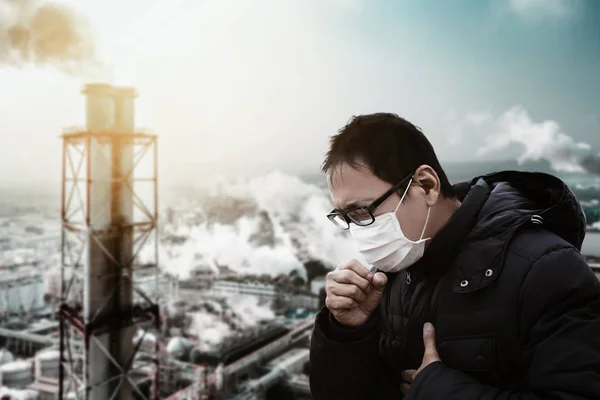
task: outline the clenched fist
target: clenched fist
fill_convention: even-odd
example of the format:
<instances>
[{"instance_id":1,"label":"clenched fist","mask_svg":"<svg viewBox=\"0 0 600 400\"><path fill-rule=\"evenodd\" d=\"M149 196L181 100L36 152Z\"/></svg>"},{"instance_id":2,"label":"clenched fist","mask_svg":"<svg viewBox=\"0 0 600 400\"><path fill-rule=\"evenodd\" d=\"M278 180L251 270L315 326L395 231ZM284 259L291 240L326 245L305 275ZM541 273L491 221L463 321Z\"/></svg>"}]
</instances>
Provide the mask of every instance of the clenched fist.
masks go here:
<instances>
[{"instance_id":1,"label":"clenched fist","mask_svg":"<svg viewBox=\"0 0 600 400\"><path fill-rule=\"evenodd\" d=\"M387 276L381 272L373 274L355 259L348 262L340 265L333 271L327 274L326 281L326 306L337 321L342 325L355 327L364 324L378 305L382 297L384 288L387 282Z\"/></svg>"}]
</instances>

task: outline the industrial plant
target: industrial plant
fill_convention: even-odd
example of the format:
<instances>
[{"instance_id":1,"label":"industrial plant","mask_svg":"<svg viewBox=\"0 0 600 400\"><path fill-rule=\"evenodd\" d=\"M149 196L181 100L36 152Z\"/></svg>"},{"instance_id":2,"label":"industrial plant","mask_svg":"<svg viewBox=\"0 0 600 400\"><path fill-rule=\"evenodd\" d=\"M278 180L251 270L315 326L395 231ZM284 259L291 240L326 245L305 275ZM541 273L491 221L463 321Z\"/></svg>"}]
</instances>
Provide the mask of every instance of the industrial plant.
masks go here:
<instances>
[{"instance_id":1,"label":"industrial plant","mask_svg":"<svg viewBox=\"0 0 600 400\"><path fill-rule=\"evenodd\" d=\"M20 217L0 218L0 399L69 399L102 400L108 399L189 400L214 399L254 400L311 399L309 384L309 342L316 312L324 303L326 264L314 259L320 244L302 242L323 227L307 223L291 226L302 217L295 214L284 221L291 232L287 249L297 249L293 262L300 263L300 268L277 273L258 272L241 256L238 268L206 255L211 253L196 249L202 241L190 241L191 232L207 222L229 226L246 212L256 219L246 238L253 248L275 250L281 243L268 213L250 201L239 198L210 198L201 210L193 207L166 207L165 215L159 215L158 135L136 128L134 103L137 94L134 89L94 83L84 87L86 126L65 130L61 136L63 152L60 217L32 215L26 207ZM600 277L600 237L597 202L582 203L591 226L582 251ZM186 265L194 265L185 275L177 276L172 268L159 268L159 254L169 255L177 248L187 248ZM307 201L320 201L310 188ZM285 263L290 259L280 258L270 265ZM206 231L197 237L206 238L215 231ZM256 265L270 262L268 258L260 258ZM220 233L230 240L224 227Z\"/></svg>"},{"instance_id":2,"label":"industrial plant","mask_svg":"<svg viewBox=\"0 0 600 400\"><path fill-rule=\"evenodd\" d=\"M65 130L61 138L63 146L60 235L40 228L36 238L28 243L12 240L2 248L22 252L13 256L19 263L0 261L0 397L14 399L191 399L311 399L308 384L308 346L315 311L323 304L324 281L320 278L311 279L311 285L294 275L275 278L242 275L228 271L227 266L199 264L187 279L179 279L160 270L158 260L159 251L158 136L136 128L134 103L137 94L134 89L101 84L89 84L84 87L86 122L84 127ZM28 246L34 247L48 258L36 259L36 255L21 249ZM251 305L270 312L255 315L243 308ZM59 260L49 249L60 242ZM5 229L16 229L8 221L3 224ZM231 299L238 299L240 307L233 305ZM211 335L207 318L214 327Z\"/></svg>"}]
</instances>

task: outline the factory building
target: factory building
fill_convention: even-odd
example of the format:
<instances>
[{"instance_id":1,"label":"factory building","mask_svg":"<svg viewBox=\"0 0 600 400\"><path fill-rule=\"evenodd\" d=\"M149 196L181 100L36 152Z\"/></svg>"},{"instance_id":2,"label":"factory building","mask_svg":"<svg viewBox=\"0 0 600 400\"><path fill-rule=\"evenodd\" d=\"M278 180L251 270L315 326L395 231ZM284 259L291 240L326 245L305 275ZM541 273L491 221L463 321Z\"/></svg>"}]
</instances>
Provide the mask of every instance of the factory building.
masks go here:
<instances>
[{"instance_id":1,"label":"factory building","mask_svg":"<svg viewBox=\"0 0 600 400\"><path fill-rule=\"evenodd\" d=\"M221 296L225 297L235 295L250 295L262 298L272 299L277 295L277 291L274 285L251 282L243 282L224 280L219 280L214 283L212 290L213 295L218 297Z\"/></svg>"},{"instance_id":2,"label":"factory building","mask_svg":"<svg viewBox=\"0 0 600 400\"><path fill-rule=\"evenodd\" d=\"M179 298L179 283L177 279L165 274L157 274L152 269L149 273L143 270L135 271L134 276L135 288L142 292L146 296L156 302L159 302L167 304ZM134 291L134 303L138 304L142 303L146 300L140 295L138 291Z\"/></svg>"},{"instance_id":3,"label":"factory building","mask_svg":"<svg viewBox=\"0 0 600 400\"><path fill-rule=\"evenodd\" d=\"M60 352L54 348L49 349L45 349L37 353L34 360L35 381L29 385L29 389L38 393L39 395L39 400L59 400L59 370Z\"/></svg>"},{"instance_id":4,"label":"factory building","mask_svg":"<svg viewBox=\"0 0 600 400\"><path fill-rule=\"evenodd\" d=\"M299 308L311 310L316 310L319 306L319 294L310 292L304 293L296 293L286 292L278 288L274 285L262 283L250 282L245 282L229 280L217 280L214 284L212 290L212 295L216 297L227 297L237 295L245 295L254 296L266 300L274 300L279 297L285 304L286 308Z\"/></svg>"},{"instance_id":5,"label":"factory building","mask_svg":"<svg viewBox=\"0 0 600 400\"><path fill-rule=\"evenodd\" d=\"M244 392L253 394L258 393L265 393L270 389L288 379L301 375L309 361L309 348L292 348L292 349L268 363L265 368L267 372L259 378L251 380L244 385ZM248 398L244 395L241 395L239 400Z\"/></svg>"},{"instance_id":6,"label":"factory building","mask_svg":"<svg viewBox=\"0 0 600 400\"><path fill-rule=\"evenodd\" d=\"M291 295L285 296L285 301L288 308L299 309L304 309L308 310L313 311L317 310L319 306L319 296L312 294L300 294L298 295Z\"/></svg>"},{"instance_id":7,"label":"factory building","mask_svg":"<svg viewBox=\"0 0 600 400\"><path fill-rule=\"evenodd\" d=\"M5 318L13 316L17 316L32 315L45 309L46 305L44 299L44 280L43 275L37 266L29 264L21 264L23 265L4 266L0 266L0 318Z\"/></svg>"},{"instance_id":8,"label":"factory building","mask_svg":"<svg viewBox=\"0 0 600 400\"><path fill-rule=\"evenodd\" d=\"M210 289L214 284L216 280L216 272L215 274L216 265L214 268L210 265L202 263L192 270L189 278L186 283L186 286L192 287L200 289Z\"/></svg>"},{"instance_id":9,"label":"factory building","mask_svg":"<svg viewBox=\"0 0 600 400\"><path fill-rule=\"evenodd\" d=\"M218 348L210 352L192 351L192 362L197 362L196 373L192 384L168 397L168 400L195 399L202 399L210 393L216 398L241 400L262 399L266 390L283 381L291 381L302 375L308 357L307 344L315 322L311 320L296 322L285 326L272 324L249 331L244 335L225 342ZM300 383L295 386L288 385L298 399L311 398L298 395L307 388Z\"/></svg>"}]
</instances>

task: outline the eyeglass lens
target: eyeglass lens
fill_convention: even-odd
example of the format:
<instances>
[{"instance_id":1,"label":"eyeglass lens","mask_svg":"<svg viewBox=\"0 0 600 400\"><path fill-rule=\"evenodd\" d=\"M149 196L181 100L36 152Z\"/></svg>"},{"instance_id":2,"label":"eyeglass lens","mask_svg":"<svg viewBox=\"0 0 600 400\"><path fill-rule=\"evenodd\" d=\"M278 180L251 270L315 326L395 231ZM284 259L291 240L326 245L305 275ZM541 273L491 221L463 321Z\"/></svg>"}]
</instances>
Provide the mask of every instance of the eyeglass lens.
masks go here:
<instances>
[{"instance_id":1,"label":"eyeglass lens","mask_svg":"<svg viewBox=\"0 0 600 400\"><path fill-rule=\"evenodd\" d=\"M349 212L348 211L347 215L350 220L356 224L362 226L371 224L374 220L373 216L366 206Z\"/></svg>"}]
</instances>

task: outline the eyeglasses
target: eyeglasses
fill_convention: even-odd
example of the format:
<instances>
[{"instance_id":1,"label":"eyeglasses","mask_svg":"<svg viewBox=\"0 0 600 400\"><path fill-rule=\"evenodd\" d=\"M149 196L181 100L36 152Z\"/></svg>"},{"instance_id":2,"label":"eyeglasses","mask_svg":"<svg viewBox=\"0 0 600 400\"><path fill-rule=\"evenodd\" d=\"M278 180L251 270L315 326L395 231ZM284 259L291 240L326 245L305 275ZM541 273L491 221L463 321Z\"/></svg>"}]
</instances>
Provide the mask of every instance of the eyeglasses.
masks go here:
<instances>
[{"instance_id":1,"label":"eyeglasses","mask_svg":"<svg viewBox=\"0 0 600 400\"><path fill-rule=\"evenodd\" d=\"M351 222L359 226L367 226L371 224L375 221L375 217L373 213L376 209L381 204L394 193L400 189L413 174L411 173L400 181L400 182L393 186L381 196L375 200L369 205L356 207L344 212L340 211L334 210L327 215L327 218L338 227L344 230L348 230Z\"/></svg>"}]
</instances>

